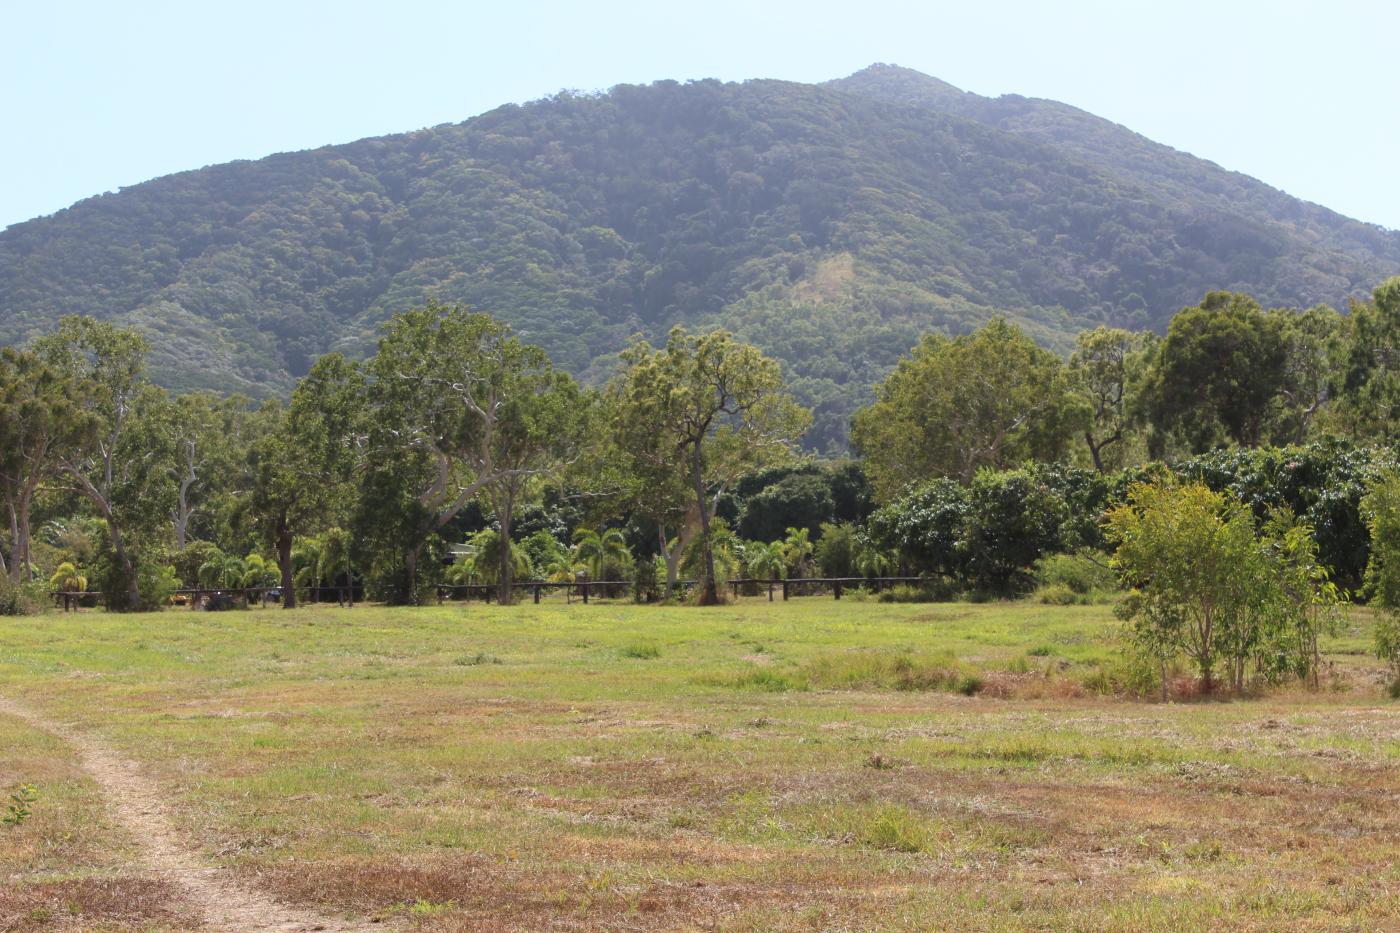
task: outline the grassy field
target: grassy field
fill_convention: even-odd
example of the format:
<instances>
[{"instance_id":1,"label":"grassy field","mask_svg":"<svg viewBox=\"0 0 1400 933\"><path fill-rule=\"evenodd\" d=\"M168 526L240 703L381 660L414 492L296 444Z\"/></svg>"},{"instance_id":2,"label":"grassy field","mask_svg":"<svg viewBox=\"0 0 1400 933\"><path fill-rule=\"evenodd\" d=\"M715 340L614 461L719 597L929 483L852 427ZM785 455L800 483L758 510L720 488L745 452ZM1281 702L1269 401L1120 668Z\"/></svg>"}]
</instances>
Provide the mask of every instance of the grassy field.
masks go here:
<instances>
[{"instance_id":1,"label":"grassy field","mask_svg":"<svg viewBox=\"0 0 1400 933\"><path fill-rule=\"evenodd\" d=\"M1119 625L1108 608L1003 604L889 605L813 598L773 604L755 600L711 610L614 605L269 610L124 616L95 613L0 620L0 696L66 724L140 766L170 806L183 844L284 903L404 929L1047 930L1400 929L1400 708L1385 697L1363 613L1326 646L1330 669L1320 692L1293 689L1235 701L1157 703L1111 691L1134 680L1117 647ZM192 922L180 897L130 867L141 841L122 834L67 743L0 714L0 790L28 781L41 792L31 820L0 830L0 929L185 930Z\"/></svg>"}]
</instances>

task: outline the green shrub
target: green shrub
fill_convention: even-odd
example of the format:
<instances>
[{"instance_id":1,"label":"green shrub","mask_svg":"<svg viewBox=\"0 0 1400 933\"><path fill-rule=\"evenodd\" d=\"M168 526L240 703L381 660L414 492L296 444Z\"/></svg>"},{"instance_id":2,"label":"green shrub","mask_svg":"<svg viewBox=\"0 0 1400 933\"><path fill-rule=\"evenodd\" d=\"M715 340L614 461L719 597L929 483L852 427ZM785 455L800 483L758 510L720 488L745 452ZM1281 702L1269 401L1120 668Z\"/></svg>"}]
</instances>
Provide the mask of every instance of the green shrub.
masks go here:
<instances>
[{"instance_id":1,"label":"green shrub","mask_svg":"<svg viewBox=\"0 0 1400 933\"><path fill-rule=\"evenodd\" d=\"M1038 589L1036 597L1042 604L1062 606L1079 604L1084 601L1085 597L1064 583L1055 583Z\"/></svg>"},{"instance_id":2,"label":"green shrub","mask_svg":"<svg viewBox=\"0 0 1400 933\"><path fill-rule=\"evenodd\" d=\"M1043 557L1035 564L1035 581L1042 588L1061 586L1080 596L1088 596L1099 592L1116 590L1117 581L1106 556L1100 553L1088 554L1071 554L1061 553Z\"/></svg>"},{"instance_id":3,"label":"green shrub","mask_svg":"<svg viewBox=\"0 0 1400 933\"><path fill-rule=\"evenodd\" d=\"M956 585L950 578L939 576L924 577L917 585L901 584L879 591L878 600L883 603L920 603L949 601L960 595Z\"/></svg>"},{"instance_id":4,"label":"green shrub","mask_svg":"<svg viewBox=\"0 0 1400 933\"><path fill-rule=\"evenodd\" d=\"M15 584L6 578L0 576L0 616L14 616L38 614L47 608L49 599L47 586L41 582Z\"/></svg>"},{"instance_id":5,"label":"green shrub","mask_svg":"<svg viewBox=\"0 0 1400 933\"><path fill-rule=\"evenodd\" d=\"M638 642L623 646L619 651L620 657L645 660L655 659L660 656L659 647L653 643L647 642Z\"/></svg>"}]
</instances>

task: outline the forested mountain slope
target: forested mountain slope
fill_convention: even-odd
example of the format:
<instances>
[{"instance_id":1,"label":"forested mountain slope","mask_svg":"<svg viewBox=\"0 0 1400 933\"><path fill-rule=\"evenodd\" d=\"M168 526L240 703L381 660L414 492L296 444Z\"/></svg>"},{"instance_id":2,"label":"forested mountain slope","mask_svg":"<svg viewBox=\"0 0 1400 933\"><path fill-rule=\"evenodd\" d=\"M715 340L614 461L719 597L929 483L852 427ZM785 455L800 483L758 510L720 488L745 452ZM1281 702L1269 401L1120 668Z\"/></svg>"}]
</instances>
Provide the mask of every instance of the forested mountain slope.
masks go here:
<instances>
[{"instance_id":1,"label":"forested mountain slope","mask_svg":"<svg viewBox=\"0 0 1400 933\"><path fill-rule=\"evenodd\" d=\"M674 323L724 324L784 360L802 398L818 410L813 446L839 448L850 412L922 329L964 330L1005 313L1046 344L1063 350L1077 330L1100 322L1159 327L1178 308L1217 288L1247 290L1269 304L1339 303L1400 270L1400 236L1341 217L1062 105L1019 98L982 99L905 69L879 66L821 87L776 81L660 83L502 107L462 123L182 173L134 186L0 232L0 339L17 343L49 328L60 313L80 312L139 325L152 334L156 377L169 385L279 394L325 350L363 351L386 315L433 298L467 303L505 319L575 373L600 378L631 333L659 336Z\"/></svg>"}]
</instances>

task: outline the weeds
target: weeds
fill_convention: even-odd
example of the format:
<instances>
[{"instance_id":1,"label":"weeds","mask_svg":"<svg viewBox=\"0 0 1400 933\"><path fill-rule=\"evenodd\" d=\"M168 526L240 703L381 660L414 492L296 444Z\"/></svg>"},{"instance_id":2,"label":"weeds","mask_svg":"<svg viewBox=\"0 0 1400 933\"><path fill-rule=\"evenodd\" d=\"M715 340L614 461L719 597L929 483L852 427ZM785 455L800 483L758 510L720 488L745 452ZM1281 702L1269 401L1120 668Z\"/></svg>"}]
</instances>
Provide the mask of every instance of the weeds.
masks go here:
<instances>
[{"instance_id":1,"label":"weeds","mask_svg":"<svg viewBox=\"0 0 1400 933\"><path fill-rule=\"evenodd\" d=\"M498 665L503 663L501 659L494 655L483 652L477 652L476 654L470 655L461 655L454 659L454 664L460 666Z\"/></svg>"},{"instance_id":2,"label":"weeds","mask_svg":"<svg viewBox=\"0 0 1400 933\"><path fill-rule=\"evenodd\" d=\"M38 801L39 797L37 790L31 785L25 784L19 786L10 796L4 815L0 817L0 825L18 826L25 822L32 814L32 805Z\"/></svg>"}]
</instances>

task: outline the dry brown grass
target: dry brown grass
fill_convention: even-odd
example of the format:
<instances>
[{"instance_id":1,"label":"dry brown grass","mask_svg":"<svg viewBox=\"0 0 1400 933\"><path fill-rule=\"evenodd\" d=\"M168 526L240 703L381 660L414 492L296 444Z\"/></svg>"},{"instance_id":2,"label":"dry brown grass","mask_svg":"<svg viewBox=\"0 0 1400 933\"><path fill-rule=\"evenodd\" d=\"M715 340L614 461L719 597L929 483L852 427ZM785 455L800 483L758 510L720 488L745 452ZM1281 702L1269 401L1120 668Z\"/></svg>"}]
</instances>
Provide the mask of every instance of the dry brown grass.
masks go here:
<instances>
[{"instance_id":1,"label":"dry brown grass","mask_svg":"<svg viewBox=\"0 0 1400 933\"><path fill-rule=\"evenodd\" d=\"M0 931L7 933L59 930L116 931L189 930L200 925L180 905L176 890L165 881L119 876L98 876L54 881L11 881L0 886Z\"/></svg>"},{"instance_id":2,"label":"dry brown grass","mask_svg":"<svg viewBox=\"0 0 1400 933\"><path fill-rule=\"evenodd\" d=\"M1400 718L1372 680L1360 630L1331 645L1343 675L1318 693L1298 686L1237 699L1161 703L1095 693L1077 673L1108 664L1112 618L1101 608L897 607L855 603L823 616L800 605L650 612L602 606L571 610L309 611L155 630L128 619L94 633L75 626L34 657L99 669L90 677L11 672L26 701L90 722L108 744L139 760L179 804L179 829L193 846L283 902L423 930L1400 930ZM975 697L938 689L953 678L906 676L879 651L925 660L981 679ZM96 878L120 863L123 842L100 833L67 850ZM41 781L81 783L50 744ZM60 882L33 849L20 871L35 887ZM659 646L656 658L625 658L618 648L645 638ZM778 672L799 686L735 676L756 669ZM498 666L453 663L480 650L502 659ZM96 665L87 639L100 639L104 653Z\"/></svg>"}]
</instances>

